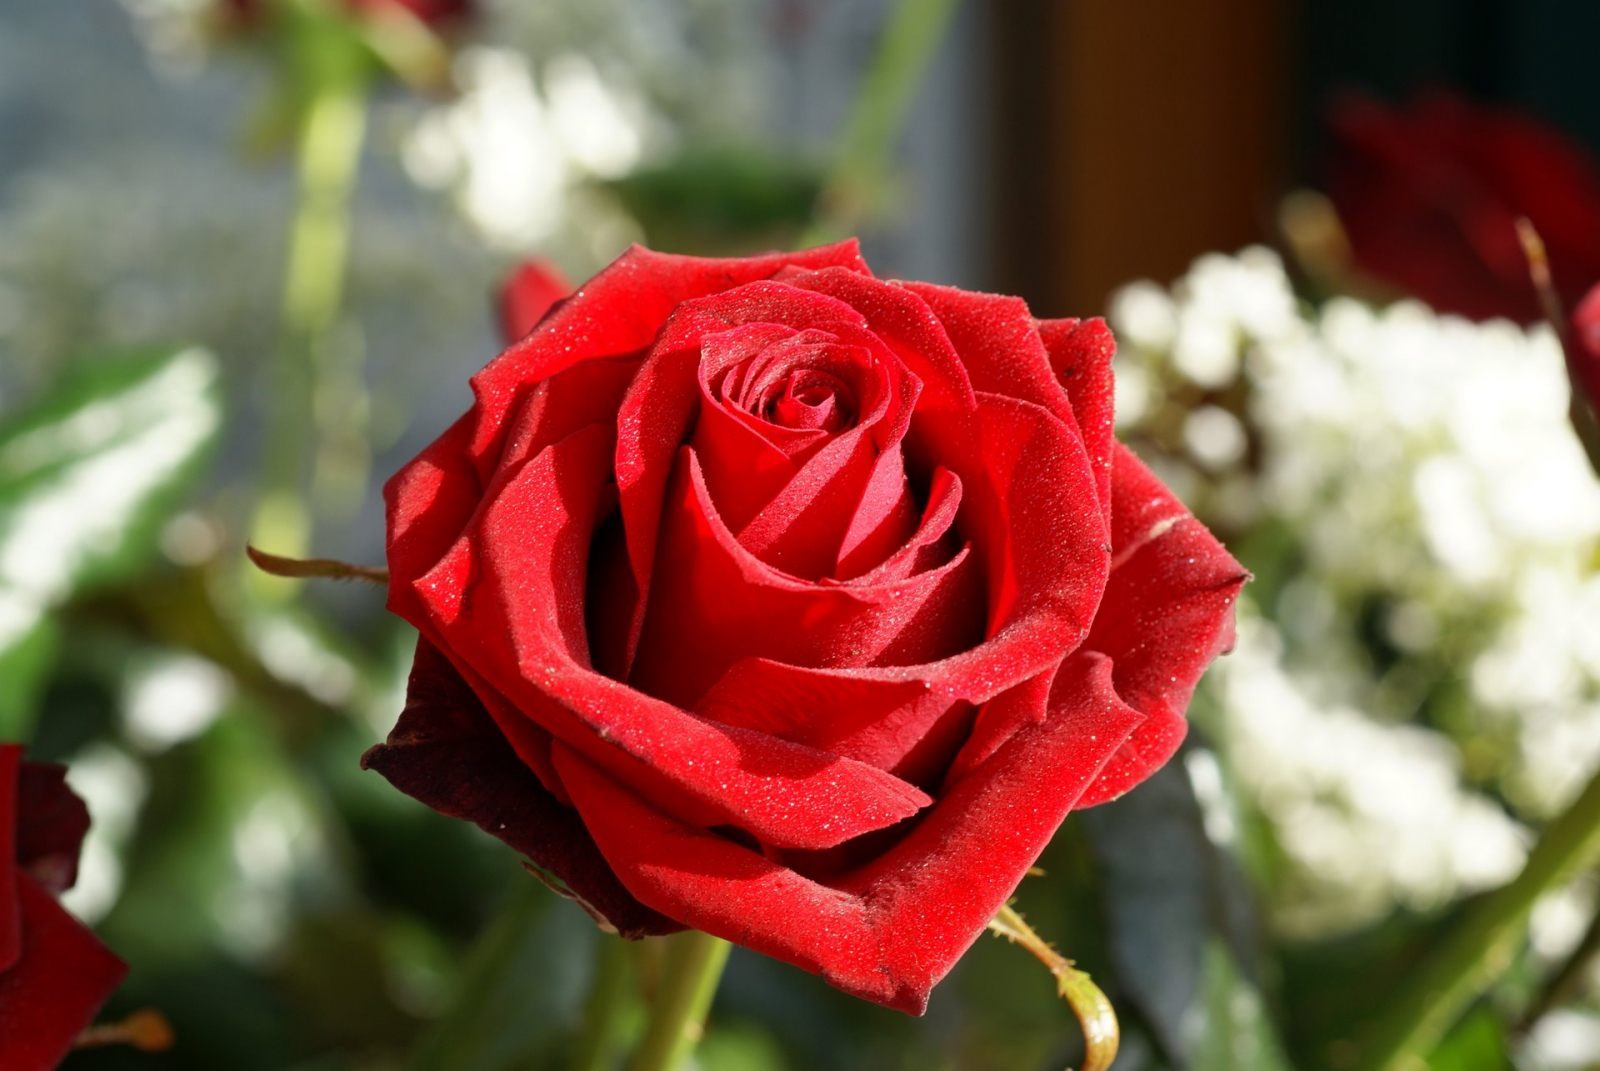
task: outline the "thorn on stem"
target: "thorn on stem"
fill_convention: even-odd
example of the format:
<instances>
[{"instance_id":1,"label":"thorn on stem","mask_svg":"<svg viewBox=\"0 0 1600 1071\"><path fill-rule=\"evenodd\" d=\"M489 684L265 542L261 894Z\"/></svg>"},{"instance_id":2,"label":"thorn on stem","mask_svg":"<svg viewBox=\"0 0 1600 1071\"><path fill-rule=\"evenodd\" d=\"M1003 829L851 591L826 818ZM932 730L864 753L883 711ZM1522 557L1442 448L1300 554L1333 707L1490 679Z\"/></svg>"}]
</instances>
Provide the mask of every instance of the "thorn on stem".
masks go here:
<instances>
[{"instance_id":1,"label":"thorn on stem","mask_svg":"<svg viewBox=\"0 0 1600 1071\"><path fill-rule=\"evenodd\" d=\"M1056 977L1058 992L1068 1003L1079 1022L1085 1041L1085 1057L1081 1071L1108 1071L1115 1059L1120 1041L1120 1030L1115 1011L1108 999L1086 972L1079 970L1034 931L1020 914L1008 904L1003 906L987 926L991 932L1030 951Z\"/></svg>"}]
</instances>

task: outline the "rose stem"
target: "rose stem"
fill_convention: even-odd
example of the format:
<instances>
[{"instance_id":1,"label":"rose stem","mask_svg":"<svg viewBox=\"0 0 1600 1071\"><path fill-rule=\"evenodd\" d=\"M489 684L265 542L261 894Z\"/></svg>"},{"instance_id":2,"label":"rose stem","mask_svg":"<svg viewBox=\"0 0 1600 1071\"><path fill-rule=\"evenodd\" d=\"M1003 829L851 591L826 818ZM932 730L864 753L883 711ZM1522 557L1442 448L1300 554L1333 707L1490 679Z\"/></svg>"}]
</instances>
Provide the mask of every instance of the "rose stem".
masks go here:
<instances>
[{"instance_id":1,"label":"rose stem","mask_svg":"<svg viewBox=\"0 0 1600 1071\"><path fill-rule=\"evenodd\" d=\"M700 1039L704 1021L731 947L727 942L702 932L692 931L668 938L668 958L643 1039L630 1064L630 1071L675 1071Z\"/></svg>"},{"instance_id":2,"label":"rose stem","mask_svg":"<svg viewBox=\"0 0 1600 1071\"><path fill-rule=\"evenodd\" d=\"M887 23L878 52L865 77L818 200L817 216L799 240L802 246L822 244L851 234L870 210L876 192L888 170L896 140L929 63L956 7L954 0L899 0Z\"/></svg>"},{"instance_id":3,"label":"rose stem","mask_svg":"<svg viewBox=\"0 0 1600 1071\"><path fill-rule=\"evenodd\" d=\"M1363 1058L1351 1065L1378 1071L1396 1071L1421 1065L1472 1001L1487 990L1503 972L1523 938L1534 903L1600 857L1600 774L1598 770L1575 800L1545 828L1518 876L1471 908L1416 971L1409 972L1407 984L1388 1001L1360 1050Z\"/></svg>"},{"instance_id":4,"label":"rose stem","mask_svg":"<svg viewBox=\"0 0 1600 1071\"><path fill-rule=\"evenodd\" d=\"M583 1015L583 1024L572 1066L573 1071L608 1071L615 1066L614 1057L622 1042L621 1036L630 995L634 943L602 933L595 958L593 979Z\"/></svg>"},{"instance_id":5,"label":"rose stem","mask_svg":"<svg viewBox=\"0 0 1600 1071\"><path fill-rule=\"evenodd\" d=\"M339 427L343 447L359 439L360 398L349 398L352 387L337 380L359 380L359 370L333 368L334 334L342 304L349 242L350 210L366 126L365 78L343 39L330 40L325 25L296 26L290 45L293 76L303 80L306 97L298 128L297 154L298 196L289 238L280 315L280 342L268 404L266 443L260 494L250 540L292 556L302 556L309 545L311 521L304 500L309 469L322 470L331 427ZM365 462L339 456L332 471L362 470ZM329 412L344 402L345 412Z\"/></svg>"}]
</instances>

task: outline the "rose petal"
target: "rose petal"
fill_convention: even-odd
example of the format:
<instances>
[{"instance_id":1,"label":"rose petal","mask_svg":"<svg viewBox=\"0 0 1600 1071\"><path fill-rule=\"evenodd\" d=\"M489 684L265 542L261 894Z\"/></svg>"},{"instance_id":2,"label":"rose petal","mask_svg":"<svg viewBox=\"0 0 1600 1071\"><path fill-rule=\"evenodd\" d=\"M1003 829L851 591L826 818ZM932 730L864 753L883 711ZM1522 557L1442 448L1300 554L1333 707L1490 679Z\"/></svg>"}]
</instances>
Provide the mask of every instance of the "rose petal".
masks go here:
<instances>
[{"instance_id":1,"label":"rose petal","mask_svg":"<svg viewBox=\"0 0 1600 1071\"><path fill-rule=\"evenodd\" d=\"M500 313L503 336L508 343L521 339L532 331L555 304L572 292L572 285L550 261L536 258L522 263L504 283L500 295Z\"/></svg>"},{"instance_id":2,"label":"rose petal","mask_svg":"<svg viewBox=\"0 0 1600 1071\"><path fill-rule=\"evenodd\" d=\"M27 874L18 874L17 894L22 926L21 957L0 976L0 1067L28 1071L55 1068L69 1053L74 1042L125 975L127 967Z\"/></svg>"},{"instance_id":3,"label":"rose petal","mask_svg":"<svg viewBox=\"0 0 1600 1071\"><path fill-rule=\"evenodd\" d=\"M963 550L935 569L882 584L817 584L783 573L739 544L716 513L695 452L685 447L667 501L656 579L632 682L641 689L683 706L692 706L729 665L745 657L761 657L807 666L899 665L933 661L964 649L980 638L982 615L981 589L971 559ZM747 723L719 716L730 725Z\"/></svg>"},{"instance_id":4,"label":"rose petal","mask_svg":"<svg viewBox=\"0 0 1600 1071\"><path fill-rule=\"evenodd\" d=\"M984 498L963 512L973 530L973 548L987 547L987 640L965 651L932 663L901 667L829 669L754 659L736 664L701 703L721 717L737 707L740 723L755 725L916 778L923 772L901 766L924 734L947 721L958 704L978 705L1058 665L1085 638L1099 606L1110 560L1110 539L1098 509L1084 511L1079 504L1094 501L1092 478L1080 443L1059 420L1039 406L986 393L978 397L978 446L965 462Z\"/></svg>"},{"instance_id":5,"label":"rose petal","mask_svg":"<svg viewBox=\"0 0 1600 1071\"><path fill-rule=\"evenodd\" d=\"M1094 318L1089 320L1061 319L1039 321L1038 329L1049 356L1051 366L1067 393L1094 473L1100 502L1109 522L1111 506L1110 486L1113 450L1114 414L1114 385L1112 365L1116 347L1114 336L1104 320Z\"/></svg>"},{"instance_id":6,"label":"rose petal","mask_svg":"<svg viewBox=\"0 0 1600 1071\"><path fill-rule=\"evenodd\" d=\"M869 272L854 239L814 249L744 258L703 258L666 254L632 246L541 321L539 328L503 352L471 379L477 403L472 453L477 459L492 454L509 410L532 385L584 360L638 354L650 345L668 318L682 303L770 277L788 267L811 269L834 265L851 272Z\"/></svg>"},{"instance_id":7,"label":"rose petal","mask_svg":"<svg viewBox=\"0 0 1600 1071\"><path fill-rule=\"evenodd\" d=\"M796 330L811 328L838 330L841 325L860 324L860 316L843 303L784 284L763 281L686 304L674 312L629 389L618 414L615 470L629 559L638 592L649 592L663 496L678 448L685 440L696 415L700 342L704 337L748 324L779 323ZM636 642L644 611L642 599L633 616L630 633Z\"/></svg>"},{"instance_id":8,"label":"rose petal","mask_svg":"<svg viewBox=\"0 0 1600 1071\"><path fill-rule=\"evenodd\" d=\"M900 284L884 281L865 274L830 268L811 272L786 274L783 278L793 286L835 298L850 307L865 323L868 330L891 348L922 387L918 408L918 421L932 425L927 430L942 441L953 442L961 429L951 426L959 414L970 414L976 404L972 384L945 330L925 301Z\"/></svg>"},{"instance_id":9,"label":"rose petal","mask_svg":"<svg viewBox=\"0 0 1600 1071\"><path fill-rule=\"evenodd\" d=\"M1057 679L1049 718L1016 734L999 752L948 792L896 846L869 865L825 885L729 839L682 824L654 810L570 749L558 745L553 756L605 857L631 892L643 902L687 924L821 975L848 993L920 1015L929 992L980 934L1043 849L1076 799L1140 718L1111 691L1109 663L1087 654L1071 660Z\"/></svg>"},{"instance_id":10,"label":"rose petal","mask_svg":"<svg viewBox=\"0 0 1600 1071\"><path fill-rule=\"evenodd\" d=\"M58 764L25 762L19 766L17 787L17 820L15 855L19 866L53 894L58 895L73 885L76 879L80 849L90 826L90 817L86 804L66 784L66 767Z\"/></svg>"},{"instance_id":11,"label":"rose petal","mask_svg":"<svg viewBox=\"0 0 1600 1071\"><path fill-rule=\"evenodd\" d=\"M433 646L423 639L418 646L408 686L406 706L386 743L374 746L362 758L363 768L377 770L397 788L442 814L472 822L559 878L572 897L625 936L634 937L672 932L681 927L638 903L617 881L574 811L559 804L513 751L470 687Z\"/></svg>"},{"instance_id":12,"label":"rose petal","mask_svg":"<svg viewBox=\"0 0 1600 1071\"><path fill-rule=\"evenodd\" d=\"M1249 574L1132 453L1119 443L1113 468L1113 567L1101 610L1084 648L1105 653L1114 661L1117 694L1147 717L1079 802L1084 807L1118 797L1157 769L1175 752L1187 729L1184 714L1196 683L1212 660L1233 645L1234 603Z\"/></svg>"},{"instance_id":13,"label":"rose petal","mask_svg":"<svg viewBox=\"0 0 1600 1071\"><path fill-rule=\"evenodd\" d=\"M16 846L16 830L18 815L18 782L23 748L16 744L0 744L0 973L9 968L21 954L21 910L17 895L18 872Z\"/></svg>"},{"instance_id":14,"label":"rose petal","mask_svg":"<svg viewBox=\"0 0 1600 1071\"><path fill-rule=\"evenodd\" d=\"M484 487L468 454L475 418L469 411L385 484L387 559L390 577L386 602L390 611L414 623L426 618L426 612L414 592L413 581L436 568L444 554L453 546L478 507Z\"/></svg>"},{"instance_id":15,"label":"rose petal","mask_svg":"<svg viewBox=\"0 0 1600 1071\"><path fill-rule=\"evenodd\" d=\"M1075 428L1071 406L1053 371L1034 319L1025 302L1016 297L975 292L920 282L905 282L900 285L926 302L945 330L975 390L1006 395L1037 404Z\"/></svg>"},{"instance_id":16,"label":"rose petal","mask_svg":"<svg viewBox=\"0 0 1600 1071\"><path fill-rule=\"evenodd\" d=\"M736 825L775 847L825 847L906 818L928 803L927 795L881 770L747 731L713 724L594 672L586 663L583 611L586 560L604 490L610 442L609 429L594 427L579 432L540 453L504 480L436 570L412 585L426 616L417 625L438 630L441 642L504 695L511 706L604 768L619 773L657 804L699 825ZM467 578L472 578L471 598L464 597Z\"/></svg>"}]
</instances>

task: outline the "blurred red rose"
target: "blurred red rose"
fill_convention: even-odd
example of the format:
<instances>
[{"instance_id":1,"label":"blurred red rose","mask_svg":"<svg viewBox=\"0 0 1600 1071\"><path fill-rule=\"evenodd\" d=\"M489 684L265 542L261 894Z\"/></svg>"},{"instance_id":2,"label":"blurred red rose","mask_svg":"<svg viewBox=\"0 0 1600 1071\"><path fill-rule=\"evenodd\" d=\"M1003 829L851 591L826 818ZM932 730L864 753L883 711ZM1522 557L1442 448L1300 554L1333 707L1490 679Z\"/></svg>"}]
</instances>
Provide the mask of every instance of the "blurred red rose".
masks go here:
<instances>
[{"instance_id":1,"label":"blurred red rose","mask_svg":"<svg viewBox=\"0 0 1600 1071\"><path fill-rule=\"evenodd\" d=\"M571 286L563 274L551 262L541 259L525 261L514 271L501 290L499 308L503 336L509 341L520 340L532 330L554 304L571 292Z\"/></svg>"},{"instance_id":2,"label":"blurred red rose","mask_svg":"<svg viewBox=\"0 0 1600 1071\"><path fill-rule=\"evenodd\" d=\"M61 766L22 761L20 745L0 744L0 1066L11 1071L39 1071L56 1067L124 975L127 968L54 899L74 883L80 847L90 821L85 805L65 784L65 770Z\"/></svg>"},{"instance_id":3,"label":"blurred red rose","mask_svg":"<svg viewBox=\"0 0 1600 1071\"><path fill-rule=\"evenodd\" d=\"M1569 371L1574 390L1593 412L1600 413L1600 285L1596 285L1577 305L1572 314L1565 346Z\"/></svg>"},{"instance_id":4,"label":"blurred red rose","mask_svg":"<svg viewBox=\"0 0 1600 1071\"><path fill-rule=\"evenodd\" d=\"M1327 187L1348 235L1358 269L1412 294L1440 310L1478 319L1500 316L1526 323L1542 318L1516 228L1518 217L1529 218L1546 243L1556 287L1570 305L1600 273L1600 167L1589 153L1557 131L1515 112L1474 105L1454 97L1438 94L1421 97L1408 108L1391 108L1366 98L1345 99L1332 113L1334 144Z\"/></svg>"},{"instance_id":5,"label":"blurred red rose","mask_svg":"<svg viewBox=\"0 0 1600 1071\"><path fill-rule=\"evenodd\" d=\"M873 276L852 242L791 254L709 260L629 250L473 378L474 407L388 483L389 606L421 630L406 709L390 738L364 758L401 789L510 843L604 921L630 937L694 927L814 971L848 993L914 1012L1015 888L1069 811L1120 796L1160 766L1181 742L1190 692L1210 660L1229 645L1242 568L1112 434L1111 333L1101 321L1036 320L1021 300Z\"/></svg>"},{"instance_id":6,"label":"blurred red rose","mask_svg":"<svg viewBox=\"0 0 1600 1071\"><path fill-rule=\"evenodd\" d=\"M336 0L350 12L361 15L380 14L386 10L403 12L431 26L438 26L464 20L474 14L477 0ZM222 0L224 7L235 21L245 25L252 24L261 18L264 12L276 0Z\"/></svg>"}]
</instances>

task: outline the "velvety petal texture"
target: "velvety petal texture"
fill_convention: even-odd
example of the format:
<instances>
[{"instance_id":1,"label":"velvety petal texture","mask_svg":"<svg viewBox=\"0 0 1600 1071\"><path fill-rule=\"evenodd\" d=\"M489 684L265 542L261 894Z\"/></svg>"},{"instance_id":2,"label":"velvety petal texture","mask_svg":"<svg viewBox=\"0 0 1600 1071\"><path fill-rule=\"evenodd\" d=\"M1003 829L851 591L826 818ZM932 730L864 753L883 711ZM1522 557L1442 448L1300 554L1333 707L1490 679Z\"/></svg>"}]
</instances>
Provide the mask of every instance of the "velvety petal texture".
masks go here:
<instances>
[{"instance_id":1,"label":"velvety petal texture","mask_svg":"<svg viewBox=\"0 0 1600 1071\"><path fill-rule=\"evenodd\" d=\"M82 839L88 828L88 810L66 785L63 767L23 761L20 745L0 743L0 1066L11 1071L47 1071L60 1063L125 974L127 967L55 901L55 896L73 883Z\"/></svg>"},{"instance_id":2,"label":"velvety petal texture","mask_svg":"<svg viewBox=\"0 0 1600 1071\"><path fill-rule=\"evenodd\" d=\"M514 344L473 378L474 407L387 484L391 607L422 633L400 724L364 762L437 811L472 821L524 854L540 875L627 937L697 927L805 968L864 998L919 1013L931 989L982 931L1072 808L1120 795L1154 770L1182 740L1186 702L1205 665L1228 644L1242 569L1111 434L1113 338L1101 321L1037 320L1019 299L874 278L852 242L795 253L715 261L633 250L547 311L538 277L524 282L529 301L505 321Z\"/></svg>"},{"instance_id":3,"label":"velvety petal texture","mask_svg":"<svg viewBox=\"0 0 1600 1071\"><path fill-rule=\"evenodd\" d=\"M505 281L500 292L499 307L503 335L509 340L519 339L529 334L552 306L571 292L571 284L555 265L543 259L534 259L521 263Z\"/></svg>"}]
</instances>

